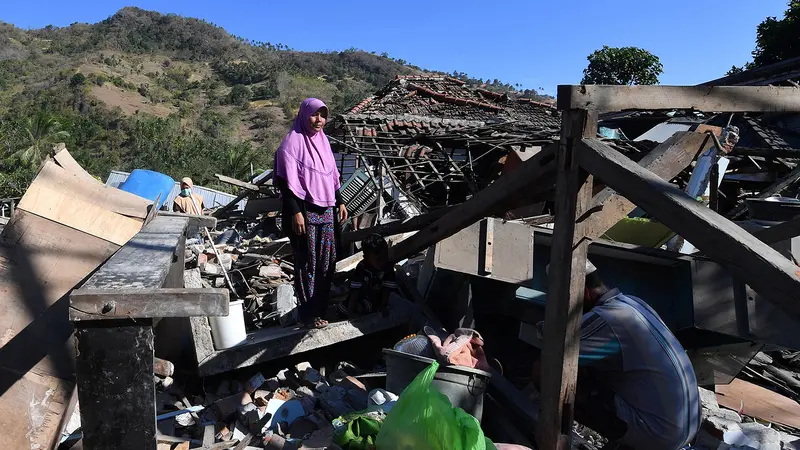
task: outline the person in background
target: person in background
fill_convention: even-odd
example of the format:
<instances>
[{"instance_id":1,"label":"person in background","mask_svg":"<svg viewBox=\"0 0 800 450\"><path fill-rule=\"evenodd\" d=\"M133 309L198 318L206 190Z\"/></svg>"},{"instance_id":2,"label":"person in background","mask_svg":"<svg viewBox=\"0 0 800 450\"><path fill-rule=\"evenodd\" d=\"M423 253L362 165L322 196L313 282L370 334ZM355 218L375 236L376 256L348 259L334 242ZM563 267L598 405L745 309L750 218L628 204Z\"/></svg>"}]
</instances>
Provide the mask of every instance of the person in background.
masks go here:
<instances>
[{"instance_id":1,"label":"person in background","mask_svg":"<svg viewBox=\"0 0 800 450\"><path fill-rule=\"evenodd\" d=\"M186 177L181 180L180 188L181 188L180 194L175 199L173 203L173 211L181 213L190 214L201 215L205 207L202 196L193 192L193 182L191 178Z\"/></svg>"},{"instance_id":2,"label":"person in background","mask_svg":"<svg viewBox=\"0 0 800 450\"><path fill-rule=\"evenodd\" d=\"M357 266L350 280L350 292L346 308L342 302L338 308L341 315L351 318L374 312L381 311L384 315L388 314L388 303L391 293L397 292L397 285L393 267L388 258L388 243L380 234L372 234L362 241L362 249L364 258Z\"/></svg>"},{"instance_id":3,"label":"person in background","mask_svg":"<svg viewBox=\"0 0 800 450\"><path fill-rule=\"evenodd\" d=\"M699 429L701 410L696 377L686 352L655 311L641 299L621 293L619 289L609 289L600 277L595 266L587 260L583 308L584 314L581 321L577 387L575 397L575 420L601 434L609 440L608 448L624 449L675 450L688 445ZM540 360L534 364L534 383L539 389ZM544 335L541 321L537 326L540 338Z\"/></svg>"},{"instance_id":4,"label":"person in background","mask_svg":"<svg viewBox=\"0 0 800 450\"><path fill-rule=\"evenodd\" d=\"M310 98L302 102L292 128L277 150L274 163L275 183L280 191L282 200L282 228L289 238L295 259L295 294L298 300L298 320L303 328L323 328L329 324L324 318L328 304L332 279L335 271L338 224L347 220L347 212L339 194L340 177L329 141L323 130L328 118L328 108L321 100Z\"/></svg>"}]
</instances>

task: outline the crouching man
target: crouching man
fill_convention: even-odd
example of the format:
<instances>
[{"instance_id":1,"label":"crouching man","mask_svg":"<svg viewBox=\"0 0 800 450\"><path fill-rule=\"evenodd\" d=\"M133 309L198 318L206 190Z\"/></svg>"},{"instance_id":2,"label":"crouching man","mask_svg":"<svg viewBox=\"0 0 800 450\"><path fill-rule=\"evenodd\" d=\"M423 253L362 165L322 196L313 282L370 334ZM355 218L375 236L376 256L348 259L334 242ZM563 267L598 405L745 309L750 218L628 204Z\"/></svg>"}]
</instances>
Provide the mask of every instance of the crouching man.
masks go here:
<instances>
[{"instance_id":1,"label":"crouching man","mask_svg":"<svg viewBox=\"0 0 800 450\"><path fill-rule=\"evenodd\" d=\"M660 450L677 450L690 443L699 428L701 407L695 374L686 352L655 311L641 299L623 294L617 288L609 289L600 277L595 266L587 260L583 310L580 333L579 367L575 403L575 419L580 423L600 433L610 441L608 448ZM540 360L534 364L534 381L538 388L540 372ZM541 321L538 334L543 335Z\"/></svg>"}]
</instances>

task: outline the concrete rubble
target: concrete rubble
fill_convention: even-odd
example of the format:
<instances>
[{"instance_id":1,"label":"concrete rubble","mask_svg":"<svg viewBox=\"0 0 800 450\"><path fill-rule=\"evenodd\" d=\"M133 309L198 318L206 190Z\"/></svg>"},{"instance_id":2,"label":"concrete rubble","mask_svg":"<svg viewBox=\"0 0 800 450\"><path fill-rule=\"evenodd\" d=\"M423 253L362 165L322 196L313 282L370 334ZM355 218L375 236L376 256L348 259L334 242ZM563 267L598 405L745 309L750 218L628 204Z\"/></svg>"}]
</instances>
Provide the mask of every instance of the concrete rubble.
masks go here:
<instances>
[{"instance_id":1,"label":"concrete rubble","mask_svg":"<svg viewBox=\"0 0 800 450\"><path fill-rule=\"evenodd\" d=\"M349 371L335 370L327 377L306 361L278 372L269 378L258 372L245 379L221 379L214 389L207 385L204 392L188 392L189 388L181 388L176 385L166 388L159 386L156 399L158 412L158 428L162 435L182 439L193 444L218 445L212 448L231 448L249 439L247 448L284 449L339 448L332 442L335 429L342 426L341 416L367 409L368 400L374 413L381 415L390 409L397 396L382 389L370 392L358 378L361 371L350 364L339 364ZM186 396L193 394L195 404L192 409L187 408ZM213 428L213 441L203 440L208 438Z\"/></svg>"}]
</instances>

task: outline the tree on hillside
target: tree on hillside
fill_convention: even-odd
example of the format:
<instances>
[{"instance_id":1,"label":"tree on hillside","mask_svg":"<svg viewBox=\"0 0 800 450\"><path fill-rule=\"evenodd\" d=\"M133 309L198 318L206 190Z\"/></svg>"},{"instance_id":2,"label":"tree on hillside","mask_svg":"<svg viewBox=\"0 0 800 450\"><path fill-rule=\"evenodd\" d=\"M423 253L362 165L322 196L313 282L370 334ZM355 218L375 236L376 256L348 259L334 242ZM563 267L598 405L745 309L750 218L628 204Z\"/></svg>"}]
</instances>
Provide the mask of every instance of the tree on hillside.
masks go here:
<instances>
[{"instance_id":1,"label":"tree on hillside","mask_svg":"<svg viewBox=\"0 0 800 450\"><path fill-rule=\"evenodd\" d=\"M603 48L594 52L587 57L589 64L584 73L582 84L637 85L653 85L659 83L658 77L663 71L663 66L658 57L643 49L635 47L613 47L603 46Z\"/></svg>"},{"instance_id":2,"label":"tree on hillside","mask_svg":"<svg viewBox=\"0 0 800 450\"><path fill-rule=\"evenodd\" d=\"M757 67L800 56L800 0L789 0L788 8L784 13L784 17L780 20L775 17L768 17L757 26L756 48L752 52L753 62L746 65L745 68Z\"/></svg>"},{"instance_id":3,"label":"tree on hillside","mask_svg":"<svg viewBox=\"0 0 800 450\"><path fill-rule=\"evenodd\" d=\"M232 89L229 94L228 100L230 104L241 106L247 105L251 99L252 95L251 89L246 86L241 84L236 84Z\"/></svg>"},{"instance_id":4,"label":"tree on hillside","mask_svg":"<svg viewBox=\"0 0 800 450\"><path fill-rule=\"evenodd\" d=\"M22 146L10 156L17 159L24 164L31 167L36 166L41 162L43 158L51 152L54 145L59 142L63 142L70 135L65 131L61 130L61 123L45 112L41 111L26 119L22 127L21 134L21 138Z\"/></svg>"}]
</instances>

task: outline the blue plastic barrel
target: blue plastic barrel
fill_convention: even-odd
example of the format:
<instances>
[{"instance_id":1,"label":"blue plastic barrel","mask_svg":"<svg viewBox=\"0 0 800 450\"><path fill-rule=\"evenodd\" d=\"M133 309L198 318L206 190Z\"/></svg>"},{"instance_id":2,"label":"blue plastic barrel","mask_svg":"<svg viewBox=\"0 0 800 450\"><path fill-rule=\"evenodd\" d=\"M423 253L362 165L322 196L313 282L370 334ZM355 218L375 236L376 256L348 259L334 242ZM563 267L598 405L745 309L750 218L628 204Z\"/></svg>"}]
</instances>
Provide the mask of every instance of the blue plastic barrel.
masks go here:
<instances>
[{"instance_id":1,"label":"blue plastic barrel","mask_svg":"<svg viewBox=\"0 0 800 450\"><path fill-rule=\"evenodd\" d=\"M167 198L176 183L172 178L164 174L153 171L140 169L136 169L131 172L126 181L119 186L119 189L137 195L153 202L160 196L159 203L155 206L159 209L161 205Z\"/></svg>"}]
</instances>

